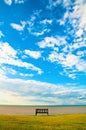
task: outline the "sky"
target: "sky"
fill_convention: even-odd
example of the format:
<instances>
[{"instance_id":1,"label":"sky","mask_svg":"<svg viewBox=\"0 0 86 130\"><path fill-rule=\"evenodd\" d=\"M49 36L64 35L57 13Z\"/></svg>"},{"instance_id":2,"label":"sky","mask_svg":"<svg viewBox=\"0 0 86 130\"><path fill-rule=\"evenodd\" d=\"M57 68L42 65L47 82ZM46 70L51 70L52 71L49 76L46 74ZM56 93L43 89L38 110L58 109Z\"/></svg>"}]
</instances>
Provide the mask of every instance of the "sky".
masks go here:
<instances>
[{"instance_id":1,"label":"sky","mask_svg":"<svg viewBox=\"0 0 86 130\"><path fill-rule=\"evenodd\" d=\"M86 0L0 0L0 105L86 105Z\"/></svg>"}]
</instances>

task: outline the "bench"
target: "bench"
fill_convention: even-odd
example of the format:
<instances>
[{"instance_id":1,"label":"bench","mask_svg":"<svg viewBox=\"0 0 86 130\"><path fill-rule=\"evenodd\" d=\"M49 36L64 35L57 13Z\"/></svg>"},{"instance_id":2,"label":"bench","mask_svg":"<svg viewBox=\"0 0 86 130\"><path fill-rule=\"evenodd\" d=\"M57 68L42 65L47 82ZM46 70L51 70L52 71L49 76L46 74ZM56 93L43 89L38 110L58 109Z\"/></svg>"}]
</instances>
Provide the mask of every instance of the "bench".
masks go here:
<instances>
[{"instance_id":1,"label":"bench","mask_svg":"<svg viewBox=\"0 0 86 130\"><path fill-rule=\"evenodd\" d=\"M36 109L35 114L37 115L39 113L43 114L47 114L48 116L48 109Z\"/></svg>"}]
</instances>

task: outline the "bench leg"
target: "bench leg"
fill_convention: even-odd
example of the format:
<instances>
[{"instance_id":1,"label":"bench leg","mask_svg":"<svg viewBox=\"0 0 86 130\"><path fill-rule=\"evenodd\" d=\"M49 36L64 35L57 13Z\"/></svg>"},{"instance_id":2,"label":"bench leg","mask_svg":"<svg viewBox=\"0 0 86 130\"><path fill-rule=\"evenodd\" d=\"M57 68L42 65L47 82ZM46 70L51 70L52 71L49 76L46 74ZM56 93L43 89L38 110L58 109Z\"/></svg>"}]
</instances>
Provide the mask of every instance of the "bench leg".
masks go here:
<instances>
[{"instance_id":1,"label":"bench leg","mask_svg":"<svg viewBox=\"0 0 86 130\"><path fill-rule=\"evenodd\" d=\"M34 114L37 115L37 112Z\"/></svg>"}]
</instances>

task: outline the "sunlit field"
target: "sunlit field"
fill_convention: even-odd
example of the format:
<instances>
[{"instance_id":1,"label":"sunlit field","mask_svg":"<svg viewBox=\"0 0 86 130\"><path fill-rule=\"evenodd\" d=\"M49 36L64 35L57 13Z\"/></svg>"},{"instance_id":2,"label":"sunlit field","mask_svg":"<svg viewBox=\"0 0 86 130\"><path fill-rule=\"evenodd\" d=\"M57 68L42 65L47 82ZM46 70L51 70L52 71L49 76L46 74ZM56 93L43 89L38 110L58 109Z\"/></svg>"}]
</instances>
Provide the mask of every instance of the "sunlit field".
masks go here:
<instances>
[{"instance_id":1,"label":"sunlit field","mask_svg":"<svg viewBox=\"0 0 86 130\"><path fill-rule=\"evenodd\" d=\"M66 114L62 115L48 115L50 116L44 115L31 116L29 115L26 116L22 115L0 115L0 130L86 130L86 114L71 114L65 115Z\"/></svg>"}]
</instances>

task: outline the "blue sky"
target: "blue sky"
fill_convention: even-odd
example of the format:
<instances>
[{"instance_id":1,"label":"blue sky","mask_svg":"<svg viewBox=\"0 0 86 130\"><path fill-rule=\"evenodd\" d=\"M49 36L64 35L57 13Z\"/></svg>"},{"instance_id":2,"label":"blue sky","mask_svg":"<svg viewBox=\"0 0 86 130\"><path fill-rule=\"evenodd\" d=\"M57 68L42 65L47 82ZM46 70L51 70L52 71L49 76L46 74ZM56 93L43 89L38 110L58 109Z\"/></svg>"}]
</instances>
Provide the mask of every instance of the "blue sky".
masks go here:
<instances>
[{"instance_id":1,"label":"blue sky","mask_svg":"<svg viewBox=\"0 0 86 130\"><path fill-rule=\"evenodd\" d=\"M84 0L1 0L0 3L0 104L7 105L66 105L86 105L86 1Z\"/></svg>"}]
</instances>

